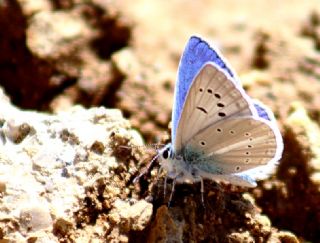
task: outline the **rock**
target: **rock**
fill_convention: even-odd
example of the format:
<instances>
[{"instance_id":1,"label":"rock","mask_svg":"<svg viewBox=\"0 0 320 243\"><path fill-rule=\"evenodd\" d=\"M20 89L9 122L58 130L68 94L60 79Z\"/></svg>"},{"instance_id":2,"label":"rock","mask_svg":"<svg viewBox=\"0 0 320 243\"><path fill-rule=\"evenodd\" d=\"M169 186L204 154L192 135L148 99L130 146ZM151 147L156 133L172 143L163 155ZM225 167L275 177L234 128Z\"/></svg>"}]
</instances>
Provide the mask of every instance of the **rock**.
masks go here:
<instances>
[{"instance_id":1,"label":"rock","mask_svg":"<svg viewBox=\"0 0 320 243\"><path fill-rule=\"evenodd\" d=\"M56 58L64 54L65 50L69 50L70 46L74 46L80 40L88 33L88 28L79 16L75 15L73 16L62 11L48 12L43 11L36 14L31 19L29 27L27 31L27 44L33 54L41 58Z\"/></svg>"},{"instance_id":2,"label":"rock","mask_svg":"<svg viewBox=\"0 0 320 243\"><path fill-rule=\"evenodd\" d=\"M18 2L20 3L24 14L28 16L29 16L38 12L43 11L47 11L51 10L52 7L50 1L46 0L31 0L33 1L25 0L19 0Z\"/></svg>"},{"instance_id":3,"label":"rock","mask_svg":"<svg viewBox=\"0 0 320 243\"><path fill-rule=\"evenodd\" d=\"M308 166L312 173L310 177L316 181L318 181L318 175L320 172L320 129L318 125L308 116L307 112L300 102L296 102L292 104L291 113L286 122L286 128L293 132L297 141L300 144L302 152L305 153L307 159L310 158L308 162Z\"/></svg>"},{"instance_id":4,"label":"rock","mask_svg":"<svg viewBox=\"0 0 320 243\"><path fill-rule=\"evenodd\" d=\"M151 219L152 213L152 204L148 203L143 200L137 202L132 205L130 203L119 200L115 200L114 206L109 215L109 219L115 224L120 225L122 231L130 231L128 230L141 231L147 226Z\"/></svg>"},{"instance_id":5,"label":"rock","mask_svg":"<svg viewBox=\"0 0 320 243\"><path fill-rule=\"evenodd\" d=\"M46 229L52 227L52 219L49 211L48 204L39 204L30 202L30 204L26 205L27 206L21 209L20 210L20 221L21 231L25 231L25 233L30 232L34 232Z\"/></svg>"},{"instance_id":6,"label":"rock","mask_svg":"<svg viewBox=\"0 0 320 243\"><path fill-rule=\"evenodd\" d=\"M76 226L79 219L92 217L92 208L88 200L89 190L97 190L101 196L96 193L91 194L99 210L99 217L103 218L119 215L123 239L128 239L129 230L141 231L148 225L152 214L152 205L144 201L136 201L133 206L118 199L133 194L125 187L131 177L130 172L137 171L134 167L137 162L131 159L121 162L117 161L114 156L121 145L117 141L122 141L126 146L125 151L137 150L143 141L136 131L131 130L129 122L123 118L120 111L102 108L85 109L79 106L70 109L55 115L51 115L32 111L24 111L11 106L3 95L0 103L2 127L0 131L1 136L0 157L0 193L1 197L0 214L0 231L5 239L26 241L28 239L57 239L57 237L66 237L77 230ZM103 232L108 228L110 233L118 227L111 228L106 221L98 218L96 228ZM90 230L91 224L86 225L84 220L83 229L78 229L77 234L83 235L87 231L92 232L92 238L96 231ZM123 231L123 222L127 222L127 230ZM105 232L98 239L105 238ZM107 206L111 209L108 217ZM97 144L105 149L97 149ZM49 234L43 235L43 231ZM101 187L106 189L101 191Z\"/></svg>"},{"instance_id":7,"label":"rock","mask_svg":"<svg viewBox=\"0 0 320 243\"><path fill-rule=\"evenodd\" d=\"M183 227L184 229L186 223L182 220L179 221L170 211L166 206L161 206L157 211L155 220L154 220L150 230L148 238L148 242L183 242Z\"/></svg>"}]
</instances>

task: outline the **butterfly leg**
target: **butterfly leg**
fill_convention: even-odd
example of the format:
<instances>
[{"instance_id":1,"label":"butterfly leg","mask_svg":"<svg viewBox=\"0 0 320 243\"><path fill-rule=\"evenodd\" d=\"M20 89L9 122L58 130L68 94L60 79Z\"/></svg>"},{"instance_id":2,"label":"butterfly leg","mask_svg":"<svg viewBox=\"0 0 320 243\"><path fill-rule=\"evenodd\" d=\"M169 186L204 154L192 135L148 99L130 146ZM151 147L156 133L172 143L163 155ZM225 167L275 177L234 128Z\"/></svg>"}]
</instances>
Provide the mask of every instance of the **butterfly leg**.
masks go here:
<instances>
[{"instance_id":1,"label":"butterfly leg","mask_svg":"<svg viewBox=\"0 0 320 243\"><path fill-rule=\"evenodd\" d=\"M205 208L204 197L204 182L202 177L200 177L201 191L201 199L203 207Z\"/></svg>"},{"instance_id":2,"label":"butterfly leg","mask_svg":"<svg viewBox=\"0 0 320 243\"><path fill-rule=\"evenodd\" d=\"M173 196L175 188L177 178L176 176L173 180L171 192L168 203L168 207L170 207L170 206Z\"/></svg>"},{"instance_id":3,"label":"butterfly leg","mask_svg":"<svg viewBox=\"0 0 320 243\"><path fill-rule=\"evenodd\" d=\"M167 177L168 179L167 175L164 180L164 199L166 197L167 183Z\"/></svg>"},{"instance_id":4,"label":"butterfly leg","mask_svg":"<svg viewBox=\"0 0 320 243\"><path fill-rule=\"evenodd\" d=\"M200 188L201 196L201 201L204 208L205 208L204 199L204 182L202 177L198 175L194 178L198 181L200 181L201 189Z\"/></svg>"},{"instance_id":5,"label":"butterfly leg","mask_svg":"<svg viewBox=\"0 0 320 243\"><path fill-rule=\"evenodd\" d=\"M156 181L158 182L159 180L160 175L163 171L163 167L160 166L157 173Z\"/></svg>"}]
</instances>

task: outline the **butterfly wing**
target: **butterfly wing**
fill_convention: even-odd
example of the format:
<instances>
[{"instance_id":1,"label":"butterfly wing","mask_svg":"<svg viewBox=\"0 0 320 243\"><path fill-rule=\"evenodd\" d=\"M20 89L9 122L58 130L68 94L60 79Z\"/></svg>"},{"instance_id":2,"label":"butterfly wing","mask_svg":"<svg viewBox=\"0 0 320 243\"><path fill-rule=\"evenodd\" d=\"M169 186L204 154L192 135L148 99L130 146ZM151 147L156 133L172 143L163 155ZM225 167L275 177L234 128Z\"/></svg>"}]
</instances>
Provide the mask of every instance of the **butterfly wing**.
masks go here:
<instances>
[{"instance_id":1,"label":"butterfly wing","mask_svg":"<svg viewBox=\"0 0 320 243\"><path fill-rule=\"evenodd\" d=\"M240 83L235 76L234 73L224 59L219 53L216 48L211 47L210 45L199 37L193 35L189 40L186 46L183 54L180 61L177 80L175 88L173 111L172 112L172 141L175 141L178 124L188 91L194 79L203 65L208 62L213 62L222 69L225 73L225 75L229 76L236 84L240 86ZM175 146L175 142L173 142L173 146Z\"/></svg>"},{"instance_id":2,"label":"butterfly wing","mask_svg":"<svg viewBox=\"0 0 320 243\"><path fill-rule=\"evenodd\" d=\"M250 116L257 115L254 107L245 93L244 90L232 81L228 74L215 63L209 62L202 67L191 85L184 104L176 132L175 140L173 140L175 151L180 152L184 146L185 147L189 140L205 128L229 117L236 116Z\"/></svg>"},{"instance_id":3,"label":"butterfly wing","mask_svg":"<svg viewBox=\"0 0 320 243\"><path fill-rule=\"evenodd\" d=\"M228 66L219 53L198 37L191 37L186 47L180 62L175 92L175 99L172 117L172 133L173 149L177 154L181 154L186 158L190 157L192 159L184 162L191 163L193 167L197 167L202 177L228 181L234 184L245 186L256 186L255 180L265 178L272 170L281 156L283 148L283 142L272 112L261 103L251 99L246 95L240 83L234 73ZM192 158L197 158L193 162Z\"/></svg>"},{"instance_id":4,"label":"butterfly wing","mask_svg":"<svg viewBox=\"0 0 320 243\"><path fill-rule=\"evenodd\" d=\"M252 99L252 101L259 117L266 120L273 122L277 122L276 121L272 111L267 107L259 101L257 100Z\"/></svg>"},{"instance_id":5,"label":"butterfly wing","mask_svg":"<svg viewBox=\"0 0 320 243\"><path fill-rule=\"evenodd\" d=\"M222 174L231 174L238 173L270 164L274 164L280 159L283 147L281 146L282 142L279 130L272 123L260 118L252 117L240 117L232 118L232 117L218 122L205 128L190 139L187 145L188 151L201 151L205 159L197 164L197 167L202 171L210 172L210 168L211 166L216 172L218 167Z\"/></svg>"},{"instance_id":6,"label":"butterfly wing","mask_svg":"<svg viewBox=\"0 0 320 243\"><path fill-rule=\"evenodd\" d=\"M258 113L259 118L260 118L269 125L275 135L275 139L277 148L276 152L274 156L267 164L238 173L235 174L236 176L248 178L248 177L253 178L257 180L261 180L267 178L274 170L278 162L281 158L283 152L284 146L282 137L280 132L278 128L276 120L272 111L258 100L253 100L254 105Z\"/></svg>"},{"instance_id":7,"label":"butterfly wing","mask_svg":"<svg viewBox=\"0 0 320 243\"><path fill-rule=\"evenodd\" d=\"M209 62L203 66L192 83L186 98L179 122L176 135L175 143L175 147L184 155L186 162L191 161L196 153L198 159L192 162L193 166L197 167L204 177L208 177L214 179L224 179L238 185L251 186L255 186L255 179L264 179L272 170L281 156L283 148L283 142L272 112L259 102L251 100L245 93L243 89L234 83L226 73L218 66L214 63Z\"/></svg>"}]
</instances>

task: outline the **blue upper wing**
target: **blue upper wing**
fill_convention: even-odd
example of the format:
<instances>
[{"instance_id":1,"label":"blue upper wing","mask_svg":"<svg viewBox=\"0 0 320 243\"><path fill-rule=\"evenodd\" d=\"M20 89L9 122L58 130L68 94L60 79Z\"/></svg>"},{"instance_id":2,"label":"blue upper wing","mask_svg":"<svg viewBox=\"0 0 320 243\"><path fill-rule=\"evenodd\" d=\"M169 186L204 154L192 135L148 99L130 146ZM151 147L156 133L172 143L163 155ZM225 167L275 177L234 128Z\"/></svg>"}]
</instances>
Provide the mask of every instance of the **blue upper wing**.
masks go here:
<instances>
[{"instance_id":1,"label":"blue upper wing","mask_svg":"<svg viewBox=\"0 0 320 243\"><path fill-rule=\"evenodd\" d=\"M264 104L257 100L253 99L253 103L259 117L272 122L275 122L275 118L273 112L267 107Z\"/></svg>"},{"instance_id":2,"label":"blue upper wing","mask_svg":"<svg viewBox=\"0 0 320 243\"><path fill-rule=\"evenodd\" d=\"M271 119L268 114L267 111L258 104L255 103L254 105L258 113L259 117L260 117L267 120L271 121Z\"/></svg>"},{"instance_id":3,"label":"blue upper wing","mask_svg":"<svg viewBox=\"0 0 320 243\"><path fill-rule=\"evenodd\" d=\"M175 87L174 104L172 114L172 141L175 141L175 136L178 125L179 120L185 100L187 94L191 84L195 77L198 73L204 64L210 61L215 63L223 69L232 79L236 83L238 83L234 73L226 62L220 54L212 47L205 41L200 38L196 36L192 36L189 40L186 46L180 61L178 72L178 75Z\"/></svg>"}]
</instances>

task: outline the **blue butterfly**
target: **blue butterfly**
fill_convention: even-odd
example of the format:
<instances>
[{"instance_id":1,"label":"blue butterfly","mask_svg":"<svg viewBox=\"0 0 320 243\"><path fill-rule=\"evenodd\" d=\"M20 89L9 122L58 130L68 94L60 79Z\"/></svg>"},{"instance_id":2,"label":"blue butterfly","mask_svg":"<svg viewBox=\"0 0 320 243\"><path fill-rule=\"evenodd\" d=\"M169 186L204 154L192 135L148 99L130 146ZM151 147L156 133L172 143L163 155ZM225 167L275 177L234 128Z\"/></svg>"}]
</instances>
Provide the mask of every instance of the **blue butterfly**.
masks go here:
<instances>
[{"instance_id":1,"label":"blue butterfly","mask_svg":"<svg viewBox=\"0 0 320 243\"><path fill-rule=\"evenodd\" d=\"M239 80L230 66L224 59L218 50L197 36L192 36L186 46L180 61L174 97L174 102L172 114L172 142L160 150L158 156L162 169L167 172L167 176L173 179L173 191L176 183L201 181L201 190L203 194L203 179L210 179L218 181L226 181L236 185L250 187L256 186L256 180L265 179L275 168L283 152L283 141L272 112L259 101L251 99L245 92Z\"/></svg>"}]
</instances>

